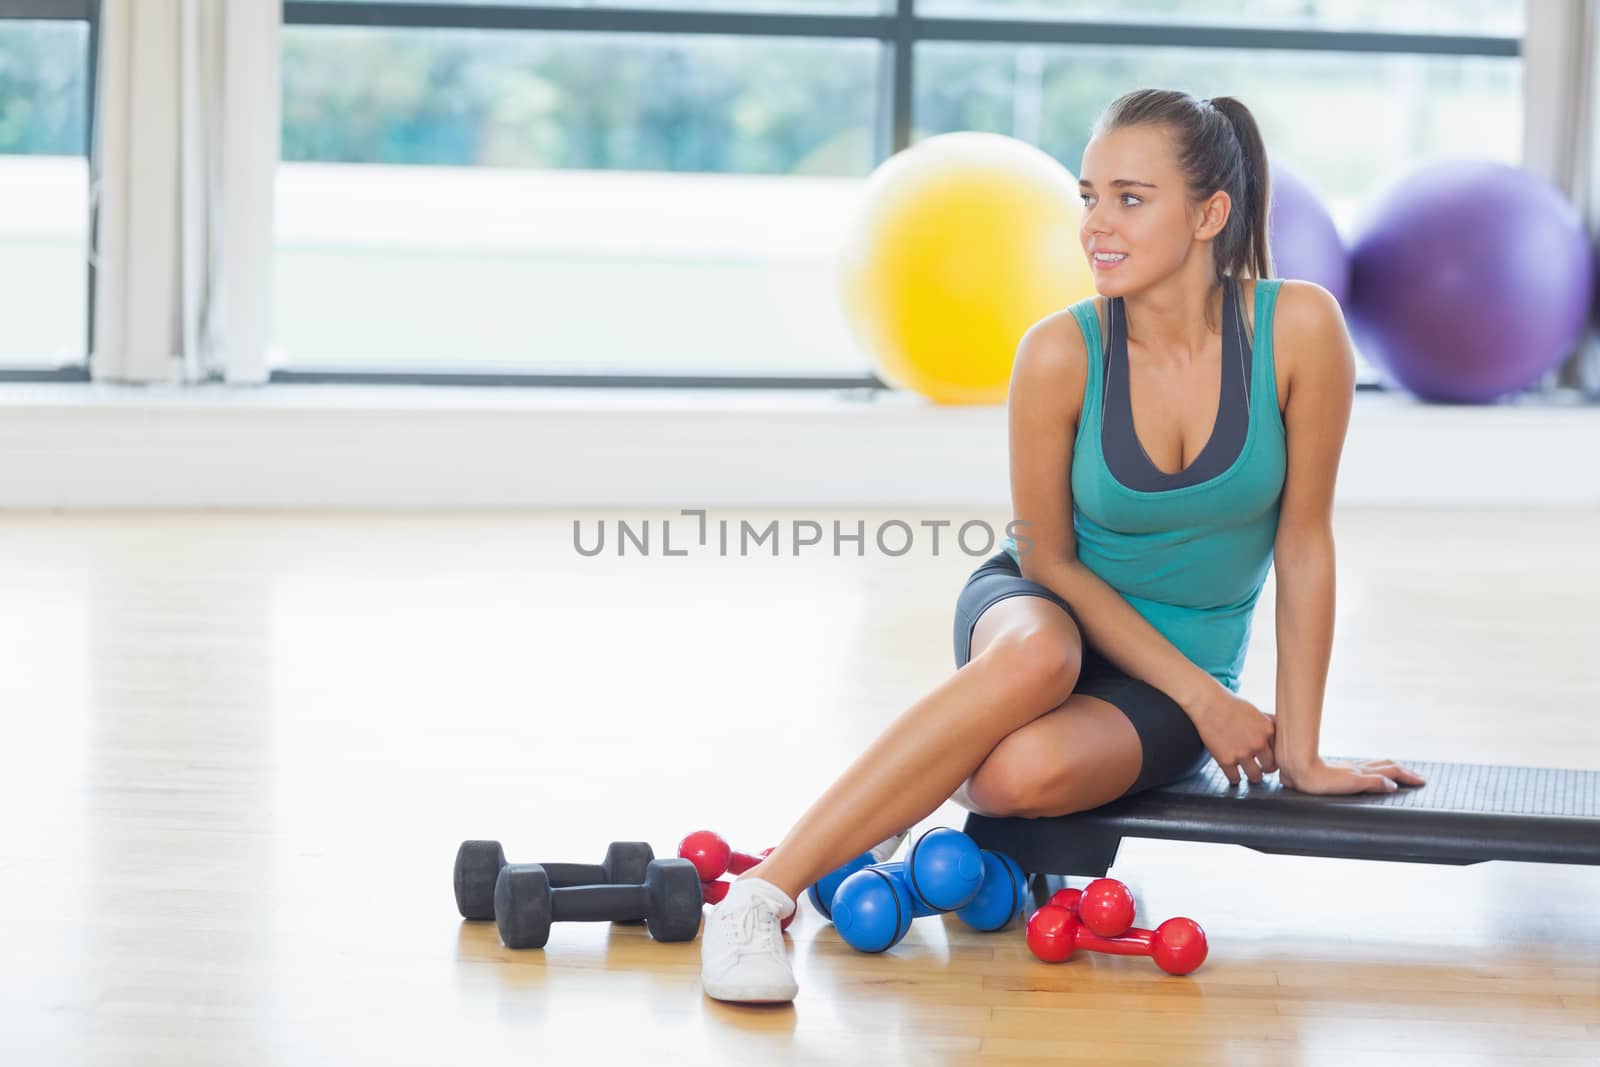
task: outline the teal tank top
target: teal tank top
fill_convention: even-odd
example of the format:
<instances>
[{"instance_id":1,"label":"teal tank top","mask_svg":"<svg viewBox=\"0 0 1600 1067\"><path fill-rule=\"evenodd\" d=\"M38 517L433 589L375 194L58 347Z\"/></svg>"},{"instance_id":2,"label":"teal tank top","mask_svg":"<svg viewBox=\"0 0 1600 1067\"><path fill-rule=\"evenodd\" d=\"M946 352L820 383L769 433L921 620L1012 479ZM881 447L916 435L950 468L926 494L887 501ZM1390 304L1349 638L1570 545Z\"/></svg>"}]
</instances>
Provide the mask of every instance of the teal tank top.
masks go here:
<instances>
[{"instance_id":1,"label":"teal tank top","mask_svg":"<svg viewBox=\"0 0 1600 1067\"><path fill-rule=\"evenodd\" d=\"M1256 286L1245 439L1232 463L1213 477L1180 487L1153 491L1130 488L1113 475L1104 450L1105 347L1093 296L1071 306L1090 355L1070 475L1074 527L1079 561L1113 588L1184 655L1231 691L1237 691L1251 632L1252 615L1271 564L1286 466L1286 432L1280 412L1272 342L1274 309L1281 279L1261 279ZM1015 538L1007 537L1001 547L1018 559Z\"/></svg>"}]
</instances>

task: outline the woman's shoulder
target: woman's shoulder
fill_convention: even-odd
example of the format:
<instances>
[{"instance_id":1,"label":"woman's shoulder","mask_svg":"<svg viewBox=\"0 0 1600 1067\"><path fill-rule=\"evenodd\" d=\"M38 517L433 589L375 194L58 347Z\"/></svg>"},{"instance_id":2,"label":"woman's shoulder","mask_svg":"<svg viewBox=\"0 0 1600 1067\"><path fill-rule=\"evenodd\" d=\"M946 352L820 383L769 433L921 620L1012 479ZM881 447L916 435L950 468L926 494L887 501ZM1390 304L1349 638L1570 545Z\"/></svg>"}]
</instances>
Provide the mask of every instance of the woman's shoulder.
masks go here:
<instances>
[{"instance_id":1,"label":"woman's shoulder","mask_svg":"<svg viewBox=\"0 0 1600 1067\"><path fill-rule=\"evenodd\" d=\"M1295 327L1326 327L1331 318L1342 322L1342 312L1336 298L1325 288L1313 282L1299 279L1265 279L1261 284L1270 285L1276 290L1276 316Z\"/></svg>"},{"instance_id":2,"label":"woman's shoulder","mask_svg":"<svg viewBox=\"0 0 1600 1067\"><path fill-rule=\"evenodd\" d=\"M1285 392L1293 375L1297 354L1304 351L1322 351L1330 341L1330 335L1342 336L1346 328L1342 310L1337 300L1329 291L1313 282L1297 279L1270 279L1264 281L1276 290L1272 323L1273 358L1281 386Z\"/></svg>"},{"instance_id":3,"label":"woman's shoulder","mask_svg":"<svg viewBox=\"0 0 1600 1067\"><path fill-rule=\"evenodd\" d=\"M1344 313L1333 293L1314 282L1305 282L1299 278L1263 278L1257 282L1251 282L1250 286L1268 286L1264 292L1272 294L1272 324L1275 339L1294 339L1308 331L1312 332L1344 329ZM1254 298L1250 304L1260 304Z\"/></svg>"},{"instance_id":4,"label":"woman's shoulder","mask_svg":"<svg viewBox=\"0 0 1600 1067\"><path fill-rule=\"evenodd\" d=\"M1052 313L1030 327L1018 345L1018 360L1028 357L1035 363L1066 369L1075 364L1081 366L1085 361L1088 346L1082 316L1086 307L1092 315L1092 304L1088 300L1080 302Z\"/></svg>"},{"instance_id":5,"label":"woman's shoulder","mask_svg":"<svg viewBox=\"0 0 1600 1067\"><path fill-rule=\"evenodd\" d=\"M1092 298L1051 313L1031 326L1018 345L1012 377L1012 399L1066 406L1074 417L1079 408L1087 376L1088 350L1084 326L1079 316L1085 312L1092 313Z\"/></svg>"}]
</instances>

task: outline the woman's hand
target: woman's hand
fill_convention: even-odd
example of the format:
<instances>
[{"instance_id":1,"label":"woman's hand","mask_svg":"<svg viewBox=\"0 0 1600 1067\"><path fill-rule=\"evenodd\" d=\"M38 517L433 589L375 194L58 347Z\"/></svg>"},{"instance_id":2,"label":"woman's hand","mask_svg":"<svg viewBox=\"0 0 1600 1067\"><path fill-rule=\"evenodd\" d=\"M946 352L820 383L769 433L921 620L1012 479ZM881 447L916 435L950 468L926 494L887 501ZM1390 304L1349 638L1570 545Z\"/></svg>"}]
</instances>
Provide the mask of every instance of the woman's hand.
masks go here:
<instances>
[{"instance_id":1,"label":"woman's hand","mask_svg":"<svg viewBox=\"0 0 1600 1067\"><path fill-rule=\"evenodd\" d=\"M1278 769L1274 749L1275 723L1273 717L1219 685L1190 714L1203 743L1231 783L1237 785L1242 775L1252 783L1261 783L1264 774L1269 774Z\"/></svg>"},{"instance_id":2,"label":"woman's hand","mask_svg":"<svg viewBox=\"0 0 1600 1067\"><path fill-rule=\"evenodd\" d=\"M1395 792L1401 784L1414 787L1426 784L1423 777L1390 760L1375 760L1358 763L1328 762L1319 757L1308 765L1293 768L1280 764L1280 783L1285 787L1312 794L1350 794L1372 792Z\"/></svg>"}]
</instances>

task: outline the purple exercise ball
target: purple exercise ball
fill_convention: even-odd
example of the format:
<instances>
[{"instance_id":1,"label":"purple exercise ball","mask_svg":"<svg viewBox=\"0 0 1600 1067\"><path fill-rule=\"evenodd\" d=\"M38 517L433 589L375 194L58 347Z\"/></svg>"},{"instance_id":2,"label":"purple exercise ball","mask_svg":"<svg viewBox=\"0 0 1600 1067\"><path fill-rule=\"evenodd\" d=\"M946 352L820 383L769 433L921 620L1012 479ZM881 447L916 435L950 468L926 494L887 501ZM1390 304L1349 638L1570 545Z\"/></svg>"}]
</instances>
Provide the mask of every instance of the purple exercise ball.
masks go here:
<instances>
[{"instance_id":1,"label":"purple exercise ball","mask_svg":"<svg viewBox=\"0 0 1600 1067\"><path fill-rule=\"evenodd\" d=\"M1292 170L1273 159L1269 161L1271 192L1268 215L1268 241L1276 277L1311 281L1327 290L1343 307L1348 301L1350 285L1350 262L1348 253L1331 216L1318 195Z\"/></svg>"},{"instance_id":2,"label":"purple exercise ball","mask_svg":"<svg viewBox=\"0 0 1600 1067\"><path fill-rule=\"evenodd\" d=\"M1591 245L1576 210L1549 182L1518 168L1481 160L1435 163L1404 176L1381 195L1359 227L1353 244L1351 302L1347 309L1351 331L1365 356L1406 389L1428 402L1484 403L1528 387L1560 363L1580 339L1594 289Z\"/></svg>"}]
</instances>

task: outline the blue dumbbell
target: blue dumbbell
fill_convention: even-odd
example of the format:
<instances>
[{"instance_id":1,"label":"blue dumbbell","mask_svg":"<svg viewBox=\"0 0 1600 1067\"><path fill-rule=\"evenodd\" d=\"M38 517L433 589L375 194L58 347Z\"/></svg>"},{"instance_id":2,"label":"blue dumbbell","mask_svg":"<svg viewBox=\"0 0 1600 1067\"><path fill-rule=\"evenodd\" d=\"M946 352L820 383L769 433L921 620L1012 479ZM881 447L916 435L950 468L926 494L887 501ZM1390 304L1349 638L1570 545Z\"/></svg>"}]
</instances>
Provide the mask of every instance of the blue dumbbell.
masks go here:
<instances>
[{"instance_id":1,"label":"blue dumbbell","mask_svg":"<svg viewBox=\"0 0 1600 1067\"><path fill-rule=\"evenodd\" d=\"M963 906L982 883L984 871L979 848L968 836L951 828L939 827L925 832L914 844L909 852L913 892L921 895L926 903L939 910L953 910ZM849 875L874 863L871 853L863 853L823 877L807 891L813 905L826 918L831 918L832 899L838 888Z\"/></svg>"},{"instance_id":2,"label":"blue dumbbell","mask_svg":"<svg viewBox=\"0 0 1600 1067\"><path fill-rule=\"evenodd\" d=\"M1027 902L1026 875L1015 861L1006 855L984 849L982 855L985 867L985 876L979 892L967 905L956 912L958 918L978 932L993 932L1002 929L1021 914Z\"/></svg>"},{"instance_id":3,"label":"blue dumbbell","mask_svg":"<svg viewBox=\"0 0 1600 1067\"><path fill-rule=\"evenodd\" d=\"M940 911L955 910L966 906L981 888L985 873L981 851L973 840L962 832L945 827L928 830L916 841L903 864L912 893L933 909Z\"/></svg>"},{"instance_id":4,"label":"blue dumbbell","mask_svg":"<svg viewBox=\"0 0 1600 1067\"><path fill-rule=\"evenodd\" d=\"M883 952L897 943L908 933L912 918L940 914L912 892L904 875L904 863L894 863L892 871L889 864L869 866L852 874L842 882L832 900L832 920L842 939L853 947L864 952Z\"/></svg>"},{"instance_id":5,"label":"blue dumbbell","mask_svg":"<svg viewBox=\"0 0 1600 1067\"><path fill-rule=\"evenodd\" d=\"M921 895L926 903L938 910L952 910L962 907L981 886L984 872L979 848L971 839L959 831L942 827L932 829L923 834L912 847L909 861L895 861L896 866L910 865L913 893ZM831 918L832 900L839 886L853 873L873 864L871 853L863 853L823 877L807 891L812 902L822 916Z\"/></svg>"},{"instance_id":6,"label":"blue dumbbell","mask_svg":"<svg viewBox=\"0 0 1600 1067\"><path fill-rule=\"evenodd\" d=\"M863 951L885 951L905 936L912 918L952 911L972 928L985 932L1001 929L1020 913L1025 897L1025 877L1013 860L981 850L966 835L947 827L927 831L914 845L908 861L873 865L866 853L835 870L810 889L811 900L821 914L833 918L844 940ZM851 892L839 900L845 885L852 885ZM873 871L871 876L859 874L863 870Z\"/></svg>"},{"instance_id":7,"label":"blue dumbbell","mask_svg":"<svg viewBox=\"0 0 1600 1067\"><path fill-rule=\"evenodd\" d=\"M814 908L826 919L832 919L832 901L840 885L852 874L873 864L874 858L871 852L864 852L821 878L808 889L808 896Z\"/></svg>"},{"instance_id":8,"label":"blue dumbbell","mask_svg":"<svg viewBox=\"0 0 1600 1067\"><path fill-rule=\"evenodd\" d=\"M904 862L869 866L846 877L831 901L834 923L844 941L861 951L882 952L896 945L908 932L913 918L935 915L951 909L936 908L912 888ZM1016 862L1001 854L985 851L981 854L985 872L981 888L960 908L954 909L958 918L975 930L989 933L1003 928L1021 913L1026 897L1025 876Z\"/></svg>"}]
</instances>

